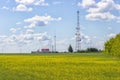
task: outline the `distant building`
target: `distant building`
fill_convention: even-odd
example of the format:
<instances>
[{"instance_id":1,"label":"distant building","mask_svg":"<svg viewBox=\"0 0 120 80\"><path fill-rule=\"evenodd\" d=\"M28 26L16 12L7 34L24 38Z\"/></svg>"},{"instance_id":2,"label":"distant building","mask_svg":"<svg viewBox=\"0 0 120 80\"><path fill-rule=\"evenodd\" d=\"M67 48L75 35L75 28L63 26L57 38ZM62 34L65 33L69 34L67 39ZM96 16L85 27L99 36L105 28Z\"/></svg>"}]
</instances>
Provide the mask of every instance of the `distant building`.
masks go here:
<instances>
[{"instance_id":1,"label":"distant building","mask_svg":"<svg viewBox=\"0 0 120 80\"><path fill-rule=\"evenodd\" d=\"M31 51L31 53L49 53L50 52L49 48L42 48L40 52L39 48L37 51Z\"/></svg>"},{"instance_id":2,"label":"distant building","mask_svg":"<svg viewBox=\"0 0 120 80\"><path fill-rule=\"evenodd\" d=\"M43 48L42 50L41 48L41 52L46 53L50 52L51 51L47 48Z\"/></svg>"}]
</instances>

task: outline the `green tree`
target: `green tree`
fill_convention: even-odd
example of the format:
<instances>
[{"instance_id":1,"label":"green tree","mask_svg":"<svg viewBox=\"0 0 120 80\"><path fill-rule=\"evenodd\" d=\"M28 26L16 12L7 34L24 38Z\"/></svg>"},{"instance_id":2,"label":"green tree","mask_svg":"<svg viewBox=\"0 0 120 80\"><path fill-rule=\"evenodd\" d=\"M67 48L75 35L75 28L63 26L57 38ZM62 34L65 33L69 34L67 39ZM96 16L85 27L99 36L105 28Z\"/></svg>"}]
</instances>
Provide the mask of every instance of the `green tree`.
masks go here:
<instances>
[{"instance_id":1,"label":"green tree","mask_svg":"<svg viewBox=\"0 0 120 80\"><path fill-rule=\"evenodd\" d=\"M69 45L68 50L68 52L73 52L73 49L71 45Z\"/></svg>"},{"instance_id":2,"label":"green tree","mask_svg":"<svg viewBox=\"0 0 120 80\"><path fill-rule=\"evenodd\" d=\"M110 54L115 56L119 56L120 58L120 34L119 34L117 35L115 36L117 37L112 38L105 42L104 47L105 45L105 53Z\"/></svg>"}]
</instances>

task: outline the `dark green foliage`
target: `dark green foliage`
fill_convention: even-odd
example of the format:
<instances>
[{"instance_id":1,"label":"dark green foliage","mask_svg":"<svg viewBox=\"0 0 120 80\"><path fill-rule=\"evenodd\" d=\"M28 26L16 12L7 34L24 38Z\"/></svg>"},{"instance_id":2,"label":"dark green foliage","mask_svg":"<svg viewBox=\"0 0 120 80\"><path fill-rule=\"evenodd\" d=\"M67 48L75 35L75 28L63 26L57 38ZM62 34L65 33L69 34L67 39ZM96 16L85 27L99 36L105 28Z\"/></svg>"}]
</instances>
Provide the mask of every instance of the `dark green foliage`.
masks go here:
<instances>
[{"instance_id":1,"label":"dark green foliage","mask_svg":"<svg viewBox=\"0 0 120 80\"><path fill-rule=\"evenodd\" d=\"M71 45L69 45L68 50L68 52L73 52L73 49Z\"/></svg>"},{"instance_id":2,"label":"dark green foliage","mask_svg":"<svg viewBox=\"0 0 120 80\"><path fill-rule=\"evenodd\" d=\"M77 51L77 53L87 53L87 51L85 50L81 50Z\"/></svg>"},{"instance_id":3,"label":"dark green foliage","mask_svg":"<svg viewBox=\"0 0 120 80\"><path fill-rule=\"evenodd\" d=\"M118 36L117 34L115 38L112 38L106 42L105 41L104 47L105 45L105 53L110 54L116 56L120 56L120 34L118 34Z\"/></svg>"},{"instance_id":4,"label":"dark green foliage","mask_svg":"<svg viewBox=\"0 0 120 80\"><path fill-rule=\"evenodd\" d=\"M80 50L76 52L78 53L88 53L95 52L99 52L99 50L96 48L91 48L93 47L89 48L88 48L84 50ZM100 52L101 52L102 51L100 51Z\"/></svg>"},{"instance_id":5,"label":"dark green foliage","mask_svg":"<svg viewBox=\"0 0 120 80\"><path fill-rule=\"evenodd\" d=\"M96 48L87 48L87 52L97 52L100 51Z\"/></svg>"}]
</instances>

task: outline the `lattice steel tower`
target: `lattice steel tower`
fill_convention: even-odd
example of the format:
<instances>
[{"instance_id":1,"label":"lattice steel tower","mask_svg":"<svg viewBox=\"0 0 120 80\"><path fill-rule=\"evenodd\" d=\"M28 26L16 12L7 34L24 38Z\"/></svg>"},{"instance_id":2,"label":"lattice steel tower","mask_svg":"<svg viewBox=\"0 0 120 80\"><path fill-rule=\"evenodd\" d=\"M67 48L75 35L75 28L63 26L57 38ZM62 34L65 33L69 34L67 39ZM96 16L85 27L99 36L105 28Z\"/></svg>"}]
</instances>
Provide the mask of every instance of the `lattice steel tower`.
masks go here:
<instances>
[{"instance_id":1,"label":"lattice steel tower","mask_svg":"<svg viewBox=\"0 0 120 80\"><path fill-rule=\"evenodd\" d=\"M81 41L80 28L79 15L79 11L77 11L77 23L76 32L75 36L76 34L76 46L75 50L78 51L82 50L81 49Z\"/></svg>"}]
</instances>

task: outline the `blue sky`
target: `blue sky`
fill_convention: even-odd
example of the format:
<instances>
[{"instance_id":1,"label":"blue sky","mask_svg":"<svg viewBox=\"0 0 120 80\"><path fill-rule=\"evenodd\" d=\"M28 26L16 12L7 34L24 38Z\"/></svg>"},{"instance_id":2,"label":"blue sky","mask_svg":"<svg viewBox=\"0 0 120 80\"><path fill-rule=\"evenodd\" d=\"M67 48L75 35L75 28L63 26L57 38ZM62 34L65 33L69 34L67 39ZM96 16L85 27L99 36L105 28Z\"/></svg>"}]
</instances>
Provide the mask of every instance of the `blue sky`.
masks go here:
<instances>
[{"instance_id":1,"label":"blue sky","mask_svg":"<svg viewBox=\"0 0 120 80\"><path fill-rule=\"evenodd\" d=\"M118 0L1 0L0 7L0 52L6 52L4 53L11 52L15 52L13 53L20 52L28 52L39 49L44 48L52 48L49 46L54 45L54 35L58 36L56 37L57 51L67 51L69 44L71 44L75 49L75 32L76 32L75 28L77 25L77 17L77 10L81 11L80 12L80 18L81 36L82 40L81 45L82 45L82 49L86 49L88 47L95 47L99 49L103 49L104 47L104 42L110 38L113 37L120 32L120 26L119 28L120 22L120 1Z\"/></svg>"}]
</instances>

